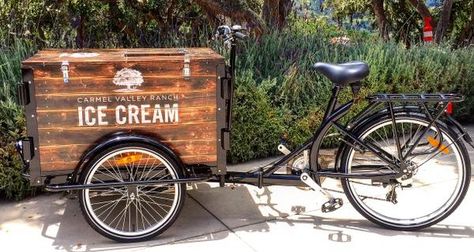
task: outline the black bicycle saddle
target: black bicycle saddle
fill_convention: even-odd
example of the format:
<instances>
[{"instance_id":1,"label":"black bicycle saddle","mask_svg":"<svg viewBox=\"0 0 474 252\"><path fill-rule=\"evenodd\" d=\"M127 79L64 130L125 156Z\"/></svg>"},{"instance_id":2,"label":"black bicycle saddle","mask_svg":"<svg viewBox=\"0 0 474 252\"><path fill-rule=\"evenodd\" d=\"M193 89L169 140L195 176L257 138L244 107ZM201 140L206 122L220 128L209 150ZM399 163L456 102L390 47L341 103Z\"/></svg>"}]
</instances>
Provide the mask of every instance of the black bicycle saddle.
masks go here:
<instances>
[{"instance_id":1,"label":"black bicycle saddle","mask_svg":"<svg viewBox=\"0 0 474 252\"><path fill-rule=\"evenodd\" d=\"M365 78L369 73L369 68L367 64L363 62L359 61L352 61L354 62L349 62L341 64L332 64L320 62L317 63L313 66L317 71L325 76L334 83L340 85L344 85L356 82L361 80Z\"/></svg>"}]
</instances>

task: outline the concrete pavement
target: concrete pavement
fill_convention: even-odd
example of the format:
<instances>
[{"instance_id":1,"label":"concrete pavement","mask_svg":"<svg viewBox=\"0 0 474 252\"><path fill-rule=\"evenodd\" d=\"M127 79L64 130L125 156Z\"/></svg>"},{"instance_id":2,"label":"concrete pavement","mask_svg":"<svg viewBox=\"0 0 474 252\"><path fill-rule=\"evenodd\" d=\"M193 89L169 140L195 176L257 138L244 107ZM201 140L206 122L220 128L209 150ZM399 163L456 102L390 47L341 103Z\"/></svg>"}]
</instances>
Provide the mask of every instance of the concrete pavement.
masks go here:
<instances>
[{"instance_id":1,"label":"concrete pavement","mask_svg":"<svg viewBox=\"0 0 474 252\"><path fill-rule=\"evenodd\" d=\"M297 248L318 249L326 249L368 251L378 251L382 248L389 251L398 251L402 248L447 249L458 249L472 247L474 243L474 186L469 192L465 200L458 210L444 221L437 225L419 232L400 232L382 229L372 224L357 213L348 202L340 209L332 213L324 214L318 208L323 199L318 199L313 192L302 188L275 186L259 189L253 186L241 186L220 188L215 184L198 184L190 191L184 208L176 223L167 231L155 239L147 242L128 244L122 244L111 241L101 236L89 227L82 216L77 200L70 200L59 194L47 194L17 203L2 203L0 207L0 247L2 251L174 251L191 249L195 251L276 251L289 250Z\"/></svg>"},{"instance_id":2,"label":"concrete pavement","mask_svg":"<svg viewBox=\"0 0 474 252\"><path fill-rule=\"evenodd\" d=\"M0 202L0 251L182 251L186 250L199 251L289 251L297 249L315 250L358 251L394 251L420 249L424 250L459 249L468 249L474 247L474 180L471 180L471 187L463 203L451 216L436 226L417 232L401 232L382 229L366 220L355 211L346 199L343 208L331 213L322 213L319 209L324 200L307 188L272 186L259 189L253 186L243 185L228 185L224 188L219 188L217 184L209 183L196 184L189 188L187 200L179 218L171 228L153 240L145 242L128 244L117 243L101 236L88 226L81 214L77 200L69 199L61 194L46 194L19 202ZM472 162L474 158L474 150L468 147ZM334 181L328 179L325 184L337 186ZM469 127L470 132L474 137L474 127Z\"/></svg>"}]
</instances>

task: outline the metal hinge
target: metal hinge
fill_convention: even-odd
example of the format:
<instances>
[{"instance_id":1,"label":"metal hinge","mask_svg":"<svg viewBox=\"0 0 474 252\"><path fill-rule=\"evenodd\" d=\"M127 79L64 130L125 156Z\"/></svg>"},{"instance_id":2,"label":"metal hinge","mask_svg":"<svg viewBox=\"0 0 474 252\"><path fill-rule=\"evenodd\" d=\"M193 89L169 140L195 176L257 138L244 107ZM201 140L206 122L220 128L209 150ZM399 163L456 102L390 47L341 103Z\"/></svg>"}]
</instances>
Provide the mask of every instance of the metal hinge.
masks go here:
<instances>
[{"instance_id":1,"label":"metal hinge","mask_svg":"<svg viewBox=\"0 0 474 252\"><path fill-rule=\"evenodd\" d=\"M227 129L222 129L221 132L221 136L222 142L221 140L222 148L225 150L230 150L230 131Z\"/></svg>"},{"instance_id":2,"label":"metal hinge","mask_svg":"<svg viewBox=\"0 0 474 252\"><path fill-rule=\"evenodd\" d=\"M18 139L15 145L17 151L21 156L23 158L24 162L29 163L34 156L34 146L33 137L28 137L24 138Z\"/></svg>"},{"instance_id":3,"label":"metal hinge","mask_svg":"<svg viewBox=\"0 0 474 252\"><path fill-rule=\"evenodd\" d=\"M231 85L231 78L225 77L221 77L221 97L226 100L228 100L230 99L232 94Z\"/></svg>"},{"instance_id":4,"label":"metal hinge","mask_svg":"<svg viewBox=\"0 0 474 252\"><path fill-rule=\"evenodd\" d=\"M23 82L19 84L17 88L17 92L18 104L24 106L29 104L30 103L29 86L31 83L31 81L23 81Z\"/></svg>"}]
</instances>

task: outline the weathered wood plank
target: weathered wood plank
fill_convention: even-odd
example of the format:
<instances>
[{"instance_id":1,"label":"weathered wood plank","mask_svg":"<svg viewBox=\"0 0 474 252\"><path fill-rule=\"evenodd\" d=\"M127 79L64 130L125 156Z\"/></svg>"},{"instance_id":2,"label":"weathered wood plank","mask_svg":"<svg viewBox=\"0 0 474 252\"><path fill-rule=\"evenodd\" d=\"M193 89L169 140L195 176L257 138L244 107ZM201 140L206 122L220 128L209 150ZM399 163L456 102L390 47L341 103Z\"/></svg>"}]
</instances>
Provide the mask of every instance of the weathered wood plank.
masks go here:
<instances>
[{"instance_id":1,"label":"weathered wood plank","mask_svg":"<svg viewBox=\"0 0 474 252\"><path fill-rule=\"evenodd\" d=\"M135 61L139 62L148 61L152 61L156 62L161 61L178 60L184 57L180 54L176 54L181 51L176 48L137 48L135 49L85 49L81 50L67 49L56 49L42 50L33 56L23 62L23 66L32 66L43 65L49 63L56 63L64 61L75 62L81 62L96 63L120 61L132 62ZM212 50L208 48L186 48L187 52L191 56L191 61L208 60L223 60L223 57Z\"/></svg>"},{"instance_id":2,"label":"weathered wood plank","mask_svg":"<svg viewBox=\"0 0 474 252\"><path fill-rule=\"evenodd\" d=\"M79 161L77 160L70 160L72 161L56 162L42 162L41 167L42 165L42 171L44 172L59 171L63 171L66 173L70 173L77 165ZM215 164L217 160L217 156L215 155L202 155L198 156L180 156L181 160L186 164L198 164L215 165Z\"/></svg>"},{"instance_id":3,"label":"weathered wood plank","mask_svg":"<svg viewBox=\"0 0 474 252\"><path fill-rule=\"evenodd\" d=\"M36 102L36 119L38 130L37 142L40 154L42 171L66 171L74 169L84 151L96 144L105 136L118 132L138 132L163 141L172 148L187 165L201 163L215 165L218 159L217 154L217 103L217 66L224 63L223 57L208 48L187 48L186 57L190 58L190 78L184 78L183 73L185 55L181 49L174 48L156 49L139 49L109 49L65 50L61 49L43 50L24 62L23 66L34 68L34 82L36 94L32 94ZM65 84L61 67L64 62L68 63L68 80Z\"/></svg>"},{"instance_id":4,"label":"weathered wood plank","mask_svg":"<svg viewBox=\"0 0 474 252\"><path fill-rule=\"evenodd\" d=\"M40 153L43 158L43 162L59 162L71 160L79 160L85 151L92 146L89 144L72 144L70 145L64 145L46 146L40 147ZM216 145L215 141L202 140L194 141L173 141L163 142L167 145L180 156L191 156L210 155L216 153Z\"/></svg>"},{"instance_id":5,"label":"weathered wood plank","mask_svg":"<svg viewBox=\"0 0 474 252\"><path fill-rule=\"evenodd\" d=\"M151 62L107 62L103 64L92 64L85 62L69 63L69 78L85 78L89 77L98 78L102 78L106 77L112 79L118 71L127 68L139 71L145 79L146 78L152 76L173 76L183 78L183 59L175 61ZM63 79L63 75L60 62L56 65L47 65L35 67L35 79L40 80L50 78ZM190 64L191 75L194 77L205 76L216 76L216 63L207 62L191 61Z\"/></svg>"},{"instance_id":6,"label":"weathered wood plank","mask_svg":"<svg viewBox=\"0 0 474 252\"><path fill-rule=\"evenodd\" d=\"M57 95L67 93L80 93L85 95L89 94L104 95L117 95L124 94L114 91L118 89L116 85L115 86L110 78L101 78L70 78L67 84L63 83L63 79L51 79L41 80L35 79L35 91L37 96L46 95ZM154 92L158 94L175 93L202 92L215 92L216 86L216 78L202 77L193 77L192 80L186 80L181 77L171 77L167 78L157 77L152 77L150 78L145 78L145 82L138 89L146 90L148 92Z\"/></svg>"},{"instance_id":7,"label":"weathered wood plank","mask_svg":"<svg viewBox=\"0 0 474 252\"><path fill-rule=\"evenodd\" d=\"M158 139L164 141L189 140L216 140L216 122L202 122L204 123L180 124L171 124L153 125L153 127L145 125L137 125L117 127L83 127L45 128L39 129L39 139L42 146L76 144L90 144L95 142L107 135L117 132L142 132L152 135Z\"/></svg>"}]
</instances>

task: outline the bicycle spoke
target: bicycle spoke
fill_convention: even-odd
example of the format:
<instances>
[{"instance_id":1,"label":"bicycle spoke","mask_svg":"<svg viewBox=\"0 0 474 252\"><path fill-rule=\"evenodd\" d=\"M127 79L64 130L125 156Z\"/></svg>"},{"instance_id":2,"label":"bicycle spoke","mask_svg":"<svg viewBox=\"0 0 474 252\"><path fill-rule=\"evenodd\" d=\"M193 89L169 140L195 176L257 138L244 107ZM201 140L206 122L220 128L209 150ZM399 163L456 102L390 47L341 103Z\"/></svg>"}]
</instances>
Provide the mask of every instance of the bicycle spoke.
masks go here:
<instances>
[{"instance_id":1,"label":"bicycle spoke","mask_svg":"<svg viewBox=\"0 0 474 252\"><path fill-rule=\"evenodd\" d=\"M148 214L155 222L159 222L159 221L155 219L153 215L147 210L146 205L145 207L144 205L143 210L145 210ZM139 200L140 204L142 204L142 200L140 198ZM153 207L150 207L150 205L147 206L149 207L153 210L155 211ZM159 212L158 215L160 215Z\"/></svg>"},{"instance_id":2,"label":"bicycle spoke","mask_svg":"<svg viewBox=\"0 0 474 252\"><path fill-rule=\"evenodd\" d=\"M171 205L162 204L158 203L153 200L149 198L151 201L146 200L142 198L142 202L143 201L148 204L152 204L157 206L162 210L165 212L166 212L168 211L164 209L163 206L168 207Z\"/></svg>"},{"instance_id":3,"label":"bicycle spoke","mask_svg":"<svg viewBox=\"0 0 474 252\"><path fill-rule=\"evenodd\" d=\"M148 203L151 203L147 201L142 198L141 201L142 202L149 206L151 210L152 210L157 214L159 215L161 219L165 218L157 211L155 211L157 210Z\"/></svg>"},{"instance_id":4,"label":"bicycle spoke","mask_svg":"<svg viewBox=\"0 0 474 252\"><path fill-rule=\"evenodd\" d=\"M121 171L120 173L120 169L117 167L115 167L115 165L111 164L109 160L107 159L106 161L109 165L111 169L110 169L111 171L112 169L111 174L113 170L114 175L117 177L117 180L122 182L124 181ZM117 168L117 171L116 169Z\"/></svg>"},{"instance_id":5,"label":"bicycle spoke","mask_svg":"<svg viewBox=\"0 0 474 252\"><path fill-rule=\"evenodd\" d=\"M104 221L108 218L115 208L120 202L126 198L125 194L121 199L122 200L118 201L115 203L109 208L108 208L103 212L97 216L97 217L101 218L100 217L103 213L108 212L108 213L105 218L103 218Z\"/></svg>"},{"instance_id":6,"label":"bicycle spoke","mask_svg":"<svg viewBox=\"0 0 474 252\"><path fill-rule=\"evenodd\" d=\"M104 173L103 170L99 170L99 169L96 171L103 175L113 179L114 180L122 182L124 182L120 180L122 179L116 177L115 175ZM109 170L107 169L106 169L104 170Z\"/></svg>"},{"instance_id":7,"label":"bicycle spoke","mask_svg":"<svg viewBox=\"0 0 474 252\"><path fill-rule=\"evenodd\" d=\"M150 158L148 156L146 159L146 162L143 169L141 169L140 174L139 180L142 181L144 172L146 167L147 167L148 163ZM155 159L154 159L155 161L157 160Z\"/></svg>"}]
</instances>

